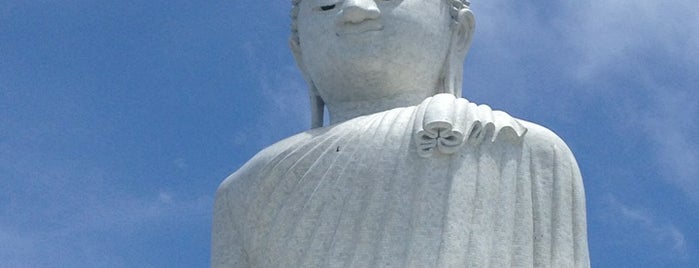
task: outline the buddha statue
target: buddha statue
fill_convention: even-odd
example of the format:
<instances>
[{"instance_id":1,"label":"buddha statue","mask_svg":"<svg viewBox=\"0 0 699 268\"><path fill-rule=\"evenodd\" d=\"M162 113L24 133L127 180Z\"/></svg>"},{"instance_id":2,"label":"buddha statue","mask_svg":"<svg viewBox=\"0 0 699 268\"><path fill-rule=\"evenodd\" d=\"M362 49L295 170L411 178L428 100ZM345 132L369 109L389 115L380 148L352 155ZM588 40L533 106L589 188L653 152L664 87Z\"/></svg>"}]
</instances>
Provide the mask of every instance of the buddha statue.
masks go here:
<instances>
[{"instance_id":1,"label":"buddha statue","mask_svg":"<svg viewBox=\"0 0 699 268\"><path fill-rule=\"evenodd\" d=\"M580 171L570 150L560 138L548 129L461 98L463 64L474 32L474 17L466 0L292 0L290 47L309 87L312 129L285 139L264 149L222 182L216 193L212 235L212 267L589 267L584 191ZM323 125L325 109L329 112L329 124Z\"/></svg>"}]
</instances>

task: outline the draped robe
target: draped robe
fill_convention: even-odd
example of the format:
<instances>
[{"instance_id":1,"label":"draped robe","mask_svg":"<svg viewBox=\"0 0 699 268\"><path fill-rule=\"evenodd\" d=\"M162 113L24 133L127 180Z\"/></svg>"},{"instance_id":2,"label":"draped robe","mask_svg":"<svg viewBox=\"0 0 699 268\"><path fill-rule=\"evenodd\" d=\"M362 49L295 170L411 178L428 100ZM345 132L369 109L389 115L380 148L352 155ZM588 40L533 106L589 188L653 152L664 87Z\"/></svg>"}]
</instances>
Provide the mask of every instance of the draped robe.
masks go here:
<instances>
[{"instance_id":1,"label":"draped robe","mask_svg":"<svg viewBox=\"0 0 699 268\"><path fill-rule=\"evenodd\" d=\"M212 243L212 267L589 267L584 194L581 176L574 157L563 141L552 132L538 125L514 118L483 105L479 106L457 99L457 109L452 109L444 116L463 123L459 139L464 142L443 151L432 143L440 143L439 136L450 127L441 125L432 136L423 133L434 116L429 99L417 106L399 108L360 117L325 127L300 133L263 150L221 184L216 194Z\"/></svg>"}]
</instances>

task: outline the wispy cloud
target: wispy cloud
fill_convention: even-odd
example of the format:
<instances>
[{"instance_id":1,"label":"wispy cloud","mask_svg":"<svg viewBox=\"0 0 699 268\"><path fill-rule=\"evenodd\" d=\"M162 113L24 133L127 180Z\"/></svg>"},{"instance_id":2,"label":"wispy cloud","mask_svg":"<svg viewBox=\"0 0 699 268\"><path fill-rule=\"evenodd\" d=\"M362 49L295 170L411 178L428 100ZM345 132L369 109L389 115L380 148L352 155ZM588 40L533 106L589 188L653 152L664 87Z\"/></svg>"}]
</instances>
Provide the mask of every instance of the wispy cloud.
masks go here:
<instances>
[{"instance_id":1,"label":"wispy cloud","mask_svg":"<svg viewBox=\"0 0 699 268\"><path fill-rule=\"evenodd\" d=\"M287 50L282 53L275 53L278 58L273 62L283 62L283 65L275 65L267 61L260 60L267 51L258 41L252 40L245 43L242 48L245 53L249 64L255 71L255 76L249 78L256 82L256 89L264 99L255 101L261 106L256 117L257 129L269 129L255 135L265 146L284 137L300 131L306 130L310 124L310 116L309 99L306 85L295 65L284 60L290 58L291 52ZM291 129L293 133L280 133Z\"/></svg>"},{"instance_id":2,"label":"wispy cloud","mask_svg":"<svg viewBox=\"0 0 699 268\"><path fill-rule=\"evenodd\" d=\"M597 76L619 69L626 69L639 63L642 57L650 54L661 55L666 58L670 58L680 64L699 64L697 48L699 44L699 36L695 33L699 32L699 17L695 16L692 10L696 10L696 2L692 0L684 0L674 1L670 4L665 2L645 0L638 1L618 0L591 0L577 3L561 15L569 22L558 26L566 39L582 56L575 69L577 76L581 79L593 79ZM651 69L657 66L643 66Z\"/></svg>"},{"instance_id":3,"label":"wispy cloud","mask_svg":"<svg viewBox=\"0 0 699 268\"><path fill-rule=\"evenodd\" d=\"M290 122L297 125L307 127L310 121L310 111L308 99L309 99L307 89L299 71L296 70L296 66L279 66L271 70L267 70L265 75L259 81L263 94L271 104L266 112L266 117L275 120L284 120L281 122Z\"/></svg>"},{"instance_id":4,"label":"wispy cloud","mask_svg":"<svg viewBox=\"0 0 699 268\"><path fill-rule=\"evenodd\" d=\"M208 218L212 201L210 197L203 197L191 200L181 199L168 192L158 192L150 198L119 196L112 200L105 198L82 207L64 208L76 211L61 217L50 219L37 215L31 220L44 225L40 228L27 228L19 225L15 222L5 220L0 225L0 255L3 261L0 267L78 267L82 266L101 267L125 267L135 265L125 252L112 250L117 244L112 240L125 241L154 240L146 232L157 227L171 229L175 226L190 221L198 222L203 218ZM149 263L140 263L144 267L148 267ZM67 194L84 194L75 192ZM48 200L58 202L62 200Z\"/></svg>"},{"instance_id":5,"label":"wispy cloud","mask_svg":"<svg viewBox=\"0 0 699 268\"><path fill-rule=\"evenodd\" d=\"M659 86L654 96L654 107L642 114L641 119L644 132L653 141L657 160L663 167L660 173L664 179L681 189L690 199L699 205L699 143L695 140L699 133L699 103L686 92L671 89L667 92L662 92L668 88Z\"/></svg>"},{"instance_id":6,"label":"wispy cloud","mask_svg":"<svg viewBox=\"0 0 699 268\"><path fill-rule=\"evenodd\" d=\"M658 245L654 248L661 249L666 249L666 252L659 252L675 258L687 258L690 251L683 232L675 225L652 214L650 211L640 207L634 207L624 204L611 194L606 200L609 212L606 216L607 221L616 224L630 228L634 231L638 230L641 233L636 233L635 238L640 241L648 241L653 244Z\"/></svg>"},{"instance_id":7,"label":"wispy cloud","mask_svg":"<svg viewBox=\"0 0 699 268\"><path fill-rule=\"evenodd\" d=\"M558 27L565 37L564 41L573 47L580 61L570 63L571 77L577 78L579 83L590 85L592 95L599 99L608 96L620 96L617 105L626 107L620 109L625 115L619 115L619 125L631 120L630 128L623 131L638 131L634 135L645 135L655 155L656 162L660 164L662 178L684 192L690 199L699 205L699 144L695 139L699 134L699 110L694 91L699 80L695 75L699 65L699 25L699 18L691 11L697 9L696 1L690 0L673 1L671 4L657 1L593 0L575 4L562 14L570 18ZM609 89L618 84L625 84L625 89ZM602 88L605 92L595 91Z\"/></svg>"},{"instance_id":8,"label":"wispy cloud","mask_svg":"<svg viewBox=\"0 0 699 268\"><path fill-rule=\"evenodd\" d=\"M212 196L191 197L181 196L176 192L167 190L152 192L125 191L122 182L93 163L78 162L67 160L47 160L5 140L0 148L10 149L11 154L0 154L0 174L3 187L0 191L0 247L0 267L126 267L135 265L129 256L142 253L127 253L113 248L129 244L144 247L133 242L123 241L156 240L160 238L149 233L158 228L175 229L191 223L206 224L211 214ZM138 265L148 268L147 262Z\"/></svg>"}]
</instances>

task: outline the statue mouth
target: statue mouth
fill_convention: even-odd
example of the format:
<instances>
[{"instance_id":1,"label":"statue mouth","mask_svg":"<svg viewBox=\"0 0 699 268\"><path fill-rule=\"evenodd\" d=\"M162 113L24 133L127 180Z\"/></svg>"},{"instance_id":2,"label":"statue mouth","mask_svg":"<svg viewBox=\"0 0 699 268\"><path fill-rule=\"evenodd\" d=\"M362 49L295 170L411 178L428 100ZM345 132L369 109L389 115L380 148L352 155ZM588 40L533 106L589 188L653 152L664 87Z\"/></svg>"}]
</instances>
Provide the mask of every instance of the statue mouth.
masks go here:
<instances>
[{"instance_id":1,"label":"statue mouth","mask_svg":"<svg viewBox=\"0 0 699 268\"><path fill-rule=\"evenodd\" d=\"M379 21L375 20L369 20L359 23L346 23L338 26L337 36L350 35L355 35L370 32L375 32L383 30L383 25Z\"/></svg>"}]
</instances>

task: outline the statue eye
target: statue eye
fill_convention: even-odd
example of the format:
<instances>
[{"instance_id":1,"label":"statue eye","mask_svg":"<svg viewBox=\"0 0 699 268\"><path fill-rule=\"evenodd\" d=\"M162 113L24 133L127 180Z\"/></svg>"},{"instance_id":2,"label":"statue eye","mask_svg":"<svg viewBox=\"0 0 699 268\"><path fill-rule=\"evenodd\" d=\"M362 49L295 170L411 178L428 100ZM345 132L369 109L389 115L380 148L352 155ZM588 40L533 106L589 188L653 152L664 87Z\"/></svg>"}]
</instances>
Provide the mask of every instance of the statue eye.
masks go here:
<instances>
[{"instance_id":1,"label":"statue eye","mask_svg":"<svg viewBox=\"0 0 699 268\"><path fill-rule=\"evenodd\" d=\"M320 10L323 11L328 11L334 9L336 6L336 4L331 4L333 5L328 5L320 6Z\"/></svg>"}]
</instances>

